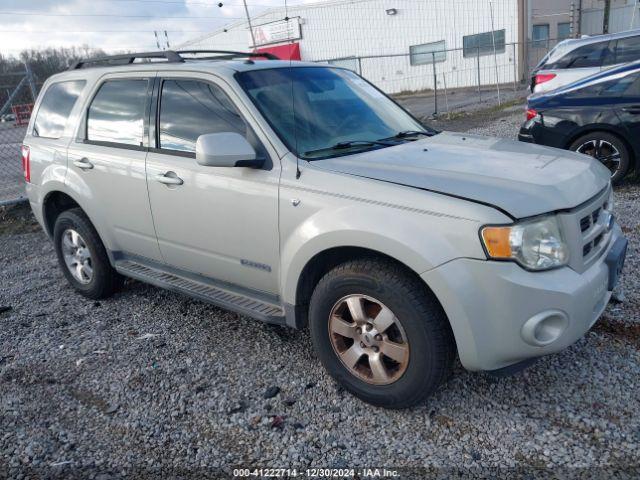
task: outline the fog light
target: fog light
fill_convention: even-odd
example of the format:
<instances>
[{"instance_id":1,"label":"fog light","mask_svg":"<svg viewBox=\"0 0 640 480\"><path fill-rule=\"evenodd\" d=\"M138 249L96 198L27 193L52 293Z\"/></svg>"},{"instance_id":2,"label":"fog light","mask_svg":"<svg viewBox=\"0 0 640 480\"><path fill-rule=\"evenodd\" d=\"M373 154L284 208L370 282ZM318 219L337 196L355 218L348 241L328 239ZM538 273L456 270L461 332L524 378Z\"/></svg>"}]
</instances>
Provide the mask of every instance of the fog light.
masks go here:
<instances>
[{"instance_id":1,"label":"fog light","mask_svg":"<svg viewBox=\"0 0 640 480\"><path fill-rule=\"evenodd\" d=\"M559 310L549 310L538 314L530 318L523 326L521 331L521 335L524 341L531 345L538 346L543 346L551 344L559 338L566 329L568 325L568 318L566 314Z\"/></svg>"}]
</instances>

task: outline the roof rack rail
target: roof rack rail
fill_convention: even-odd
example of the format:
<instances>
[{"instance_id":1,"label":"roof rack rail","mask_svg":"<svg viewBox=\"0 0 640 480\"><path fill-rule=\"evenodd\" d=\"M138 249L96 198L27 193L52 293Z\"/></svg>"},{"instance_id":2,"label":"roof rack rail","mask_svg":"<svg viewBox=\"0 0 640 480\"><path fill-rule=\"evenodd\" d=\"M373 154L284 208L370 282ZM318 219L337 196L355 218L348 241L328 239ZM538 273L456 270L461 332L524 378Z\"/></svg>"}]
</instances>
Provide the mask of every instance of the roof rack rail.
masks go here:
<instances>
[{"instance_id":1,"label":"roof rack rail","mask_svg":"<svg viewBox=\"0 0 640 480\"><path fill-rule=\"evenodd\" d=\"M165 58L168 62L175 63L185 62L184 60L180 55L175 52L167 49L166 51L146 52L126 54L112 55L101 57L96 57L78 61L73 64L69 69L70 70L82 69L82 68L90 66L97 66L92 64L107 63L117 61L124 61L128 64L132 64L137 59Z\"/></svg>"},{"instance_id":2,"label":"roof rack rail","mask_svg":"<svg viewBox=\"0 0 640 480\"><path fill-rule=\"evenodd\" d=\"M264 58L270 60L279 60L279 57L271 53L245 52L221 50L181 50L177 51L169 50L163 51L113 55L91 58L84 60L79 60L72 65L69 70L81 69L86 67L97 66L96 64L116 62L120 61L126 64L133 64L136 59L165 58L168 63L181 63L186 60L180 54L215 54L215 56L197 57L189 58L189 60L208 60L215 59L222 60L226 59L243 58L251 59L252 58Z\"/></svg>"},{"instance_id":3,"label":"roof rack rail","mask_svg":"<svg viewBox=\"0 0 640 480\"><path fill-rule=\"evenodd\" d=\"M221 59L244 58L264 58L270 60L280 60L280 58L273 54L266 52L245 52L221 50L178 50L174 53L181 54L198 54L203 53L216 54L216 56L208 57L197 57L192 59Z\"/></svg>"}]
</instances>

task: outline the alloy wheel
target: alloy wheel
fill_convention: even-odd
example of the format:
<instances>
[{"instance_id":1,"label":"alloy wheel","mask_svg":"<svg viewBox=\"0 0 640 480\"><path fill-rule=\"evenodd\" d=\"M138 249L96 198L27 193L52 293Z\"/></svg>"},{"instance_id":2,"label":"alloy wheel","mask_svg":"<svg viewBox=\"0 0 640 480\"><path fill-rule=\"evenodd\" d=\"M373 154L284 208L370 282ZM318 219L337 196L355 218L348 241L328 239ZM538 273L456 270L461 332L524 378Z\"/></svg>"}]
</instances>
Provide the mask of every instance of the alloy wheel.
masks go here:
<instances>
[{"instance_id":1,"label":"alloy wheel","mask_svg":"<svg viewBox=\"0 0 640 480\"><path fill-rule=\"evenodd\" d=\"M386 385L397 381L405 371L409 362L409 344L401 323L391 310L378 300L365 295L349 295L336 302L331 311L328 326L330 339L333 349L344 366L354 375L367 383L375 385Z\"/></svg>"},{"instance_id":2,"label":"alloy wheel","mask_svg":"<svg viewBox=\"0 0 640 480\"><path fill-rule=\"evenodd\" d=\"M61 247L64 260L67 267L74 279L83 284L89 284L93 277L93 264L90 252L83 237L74 229L69 228L64 231L61 238Z\"/></svg>"},{"instance_id":3,"label":"alloy wheel","mask_svg":"<svg viewBox=\"0 0 640 480\"><path fill-rule=\"evenodd\" d=\"M620 169L621 161L621 155L618 149L611 143L605 140L599 139L594 139L581 144L576 150L577 152L591 156L598 160L610 170L612 176Z\"/></svg>"}]
</instances>

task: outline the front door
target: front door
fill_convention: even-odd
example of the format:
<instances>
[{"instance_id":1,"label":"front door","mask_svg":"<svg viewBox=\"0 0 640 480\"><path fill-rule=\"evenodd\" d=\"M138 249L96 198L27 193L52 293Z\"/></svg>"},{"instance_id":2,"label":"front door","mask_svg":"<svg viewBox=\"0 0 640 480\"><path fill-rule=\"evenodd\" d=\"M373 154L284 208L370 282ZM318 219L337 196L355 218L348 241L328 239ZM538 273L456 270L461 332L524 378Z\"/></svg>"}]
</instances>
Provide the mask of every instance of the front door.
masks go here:
<instances>
[{"instance_id":1,"label":"front door","mask_svg":"<svg viewBox=\"0 0 640 480\"><path fill-rule=\"evenodd\" d=\"M170 266L243 287L270 293L278 293L279 238L278 233L278 188L280 165L275 155L271 157L233 99L233 92L226 93L221 84L216 83L208 77L198 78L176 74L176 77L159 79L156 126L152 141L157 146L148 153L146 171L150 202L159 245L165 261ZM264 168L226 167L200 166L195 159L195 144L199 135L219 132L234 132L242 134L266 160Z\"/></svg>"}]
</instances>

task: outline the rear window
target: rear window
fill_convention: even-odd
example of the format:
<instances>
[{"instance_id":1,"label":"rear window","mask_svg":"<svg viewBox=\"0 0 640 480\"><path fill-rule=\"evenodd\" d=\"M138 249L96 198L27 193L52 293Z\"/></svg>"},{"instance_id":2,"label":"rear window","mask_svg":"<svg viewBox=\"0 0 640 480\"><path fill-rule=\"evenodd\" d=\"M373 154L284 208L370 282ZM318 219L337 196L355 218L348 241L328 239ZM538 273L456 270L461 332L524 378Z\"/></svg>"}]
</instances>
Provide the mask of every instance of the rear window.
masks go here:
<instances>
[{"instance_id":1,"label":"rear window","mask_svg":"<svg viewBox=\"0 0 640 480\"><path fill-rule=\"evenodd\" d=\"M45 93L39 108L34 122L33 133L34 136L57 139L61 137L64 131L69 115L86 83L84 80L75 80L56 83L49 86Z\"/></svg>"},{"instance_id":2,"label":"rear window","mask_svg":"<svg viewBox=\"0 0 640 480\"><path fill-rule=\"evenodd\" d=\"M108 80L100 88L89 107L87 119L87 141L113 143L127 145L142 146L144 134L144 116L148 82L146 79L129 79L125 80Z\"/></svg>"},{"instance_id":3,"label":"rear window","mask_svg":"<svg viewBox=\"0 0 640 480\"><path fill-rule=\"evenodd\" d=\"M577 68L600 67L602 64L603 57L607 50L609 41L604 42L601 42L585 45L571 51L557 60L544 66L545 69L562 69Z\"/></svg>"}]
</instances>

